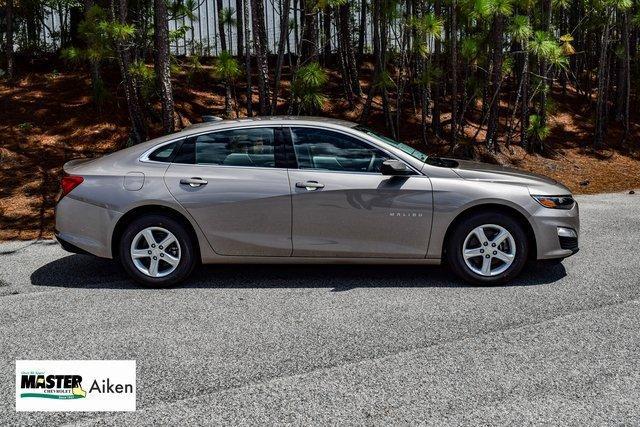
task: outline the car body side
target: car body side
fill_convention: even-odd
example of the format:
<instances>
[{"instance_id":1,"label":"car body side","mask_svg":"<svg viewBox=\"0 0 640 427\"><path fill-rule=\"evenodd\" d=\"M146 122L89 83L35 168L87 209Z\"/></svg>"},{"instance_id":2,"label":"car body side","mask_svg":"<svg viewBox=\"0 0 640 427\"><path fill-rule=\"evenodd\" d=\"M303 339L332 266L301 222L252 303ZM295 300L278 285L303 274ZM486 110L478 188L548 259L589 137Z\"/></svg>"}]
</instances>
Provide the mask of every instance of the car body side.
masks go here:
<instances>
[{"instance_id":1,"label":"car body side","mask_svg":"<svg viewBox=\"0 0 640 427\"><path fill-rule=\"evenodd\" d=\"M363 258L253 257L220 255L207 239L200 226L185 208L176 200L167 187L164 177L170 163L139 160L150 150L164 143L197 135L226 129L261 126L276 127L293 127L301 123L326 129L349 133L376 146L381 146L376 140L352 129L337 121L280 121L248 122L240 120L221 122L215 125L195 126L189 130L159 138L97 159L71 161L65 165L65 172L84 176L84 182L59 202L56 208L56 234L62 240L84 251L100 257L113 258L118 252L114 248L123 225L136 211L154 209L172 213L187 221L197 241L202 263L265 262L314 262L439 263L442 258L447 234L460 218L479 209L506 211L521 220L535 248L534 256L538 259L562 258L571 255L572 251L560 248L556 227L567 227L579 232L578 211L577 202L571 210L548 209L538 204L530 195L568 195L570 191L554 181L516 170L506 172L478 163L463 162L459 169L423 163L395 147L385 144L384 149L426 177L431 185L433 213L427 249L423 259Z\"/></svg>"}]
</instances>

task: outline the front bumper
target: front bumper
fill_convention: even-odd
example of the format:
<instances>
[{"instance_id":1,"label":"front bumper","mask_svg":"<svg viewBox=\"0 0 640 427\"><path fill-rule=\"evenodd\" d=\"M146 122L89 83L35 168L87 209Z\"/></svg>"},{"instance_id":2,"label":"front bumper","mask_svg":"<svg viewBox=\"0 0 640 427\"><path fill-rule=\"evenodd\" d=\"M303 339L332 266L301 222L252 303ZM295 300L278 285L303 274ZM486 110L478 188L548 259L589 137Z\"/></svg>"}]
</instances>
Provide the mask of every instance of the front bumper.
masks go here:
<instances>
[{"instance_id":1,"label":"front bumper","mask_svg":"<svg viewBox=\"0 0 640 427\"><path fill-rule=\"evenodd\" d=\"M579 214L579 209L577 201L573 208L569 210L552 209L541 207L532 215L531 221L536 235L537 259L546 259L565 258L571 256L579 251L579 233L580 229Z\"/></svg>"},{"instance_id":2,"label":"front bumper","mask_svg":"<svg viewBox=\"0 0 640 427\"><path fill-rule=\"evenodd\" d=\"M570 250L574 253L578 251L578 236L576 231L570 228L559 227L557 228L558 238L560 243L560 247L566 250Z\"/></svg>"}]
</instances>

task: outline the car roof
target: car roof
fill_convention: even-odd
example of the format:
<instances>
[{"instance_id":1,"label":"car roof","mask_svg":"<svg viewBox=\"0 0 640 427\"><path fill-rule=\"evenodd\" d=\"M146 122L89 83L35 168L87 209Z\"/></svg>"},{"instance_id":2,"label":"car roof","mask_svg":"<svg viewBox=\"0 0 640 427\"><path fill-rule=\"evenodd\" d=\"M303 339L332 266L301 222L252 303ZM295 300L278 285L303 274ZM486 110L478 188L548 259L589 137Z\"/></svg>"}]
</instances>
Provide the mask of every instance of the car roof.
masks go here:
<instances>
[{"instance_id":1,"label":"car roof","mask_svg":"<svg viewBox=\"0 0 640 427\"><path fill-rule=\"evenodd\" d=\"M193 124L183 129L182 131L203 130L211 129L213 130L219 127L225 127L231 124L236 124L267 123L275 125L298 125L309 124L313 125L322 124L332 124L351 128L357 126L357 123L333 118L308 116L261 116L263 117L240 118L241 119L211 121Z\"/></svg>"},{"instance_id":2,"label":"car roof","mask_svg":"<svg viewBox=\"0 0 640 427\"><path fill-rule=\"evenodd\" d=\"M323 117L301 116L266 116L262 117L244 118L229 120L219 120L193 124L186 127L176 132L164 135L154 139L120 150L121 155L127 155L124 153L134 152L138 155L159 144L179 139L211 130L212 131L238 126L256 124L271 124L275 126L288 125L314 125L318 126L323 124L333 126L340 126L348 128L352 128L359 125L357 123L336 119Z\"/></svg>"}]
</instances>

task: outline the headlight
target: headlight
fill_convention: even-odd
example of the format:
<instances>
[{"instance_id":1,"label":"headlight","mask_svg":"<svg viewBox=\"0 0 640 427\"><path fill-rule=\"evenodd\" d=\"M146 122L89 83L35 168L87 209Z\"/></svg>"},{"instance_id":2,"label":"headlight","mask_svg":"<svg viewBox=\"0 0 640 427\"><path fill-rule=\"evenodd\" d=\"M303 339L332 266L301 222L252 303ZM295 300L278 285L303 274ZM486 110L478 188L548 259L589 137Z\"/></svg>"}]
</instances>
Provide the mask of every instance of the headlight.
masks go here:
<instances>
[{"instance_id":1,"label":"headlight","mask_svg":"<svg viewBox=\"0 0 640 427\"><path fill-rule=\"evenodd\" d=\"M533 198L541 205L547 208L556 209L560 209L569 210L574 206L575 202L571 196L552 196L532 195Z\"/></svg>"}]
</instances>

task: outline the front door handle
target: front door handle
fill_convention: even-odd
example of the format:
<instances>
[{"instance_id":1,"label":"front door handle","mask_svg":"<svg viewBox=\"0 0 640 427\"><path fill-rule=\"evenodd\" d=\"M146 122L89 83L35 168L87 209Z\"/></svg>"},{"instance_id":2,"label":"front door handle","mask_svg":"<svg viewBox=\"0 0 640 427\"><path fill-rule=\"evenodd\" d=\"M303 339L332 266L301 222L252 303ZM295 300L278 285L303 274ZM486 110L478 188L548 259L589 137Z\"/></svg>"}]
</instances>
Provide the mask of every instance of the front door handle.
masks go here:
<instances>
[{"instance_id":1,"label":"front door handle","mask_svg":"<svg viewBox=\"0 0 640 427\"><path fill-rule=\"evenodd\" d=\"M296 187L299 188L304 188L309 191L315 191L315 190L324 188L324 184L319 183L316 181L308 181L304 182L296 182Z\"/></svg>"},{"instance_id":2,"label":"front door handle","mask_svg":"<svg viewBox=\"0 0 640 427\"><path fill-rule=\"evenodd\" d=\"M190 187L199 187L207 184L209 182L198 177L192 177L190 178L184 178L180 180L180 184L192 186Z\"/></svg>"}]
</instances>

